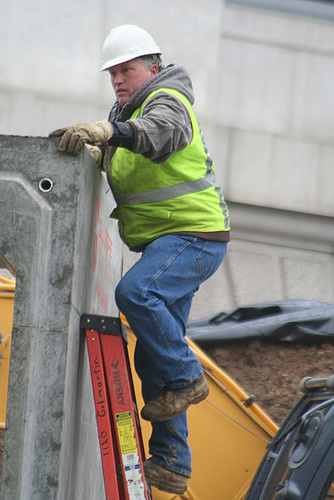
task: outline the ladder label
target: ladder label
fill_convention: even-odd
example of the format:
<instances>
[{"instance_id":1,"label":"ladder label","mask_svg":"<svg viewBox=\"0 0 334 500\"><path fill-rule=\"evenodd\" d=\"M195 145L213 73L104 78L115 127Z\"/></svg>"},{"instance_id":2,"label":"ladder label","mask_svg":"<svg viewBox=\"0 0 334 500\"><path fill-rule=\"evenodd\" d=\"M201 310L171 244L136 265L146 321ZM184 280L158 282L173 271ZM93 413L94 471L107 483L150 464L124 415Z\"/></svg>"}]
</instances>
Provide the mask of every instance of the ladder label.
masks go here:
<instances>
[{"instance_id":1,"label":"ladder label","mask_svg":"<svg viewBox=\"0 0 334 500\"><path fill-rule=\"evenodd\" d=\"M137 453L137 445L135 435L133 420L132 415L130 411L126 412L118 413L115 415L120 444L121 452L122 455L126 455L130 454Z\"/></svg>"},{"instance_id":2,"label":"ladder label","mask_svg":"<svg viewBox=\"0 0 334 500\"><path fill-rule=\"evenodd\" d=\"M115 415L123 463L125 476L127 482L129 495L130 500L146 500L144 482L140 467L140 462L136 439L132 413L129 411L121 413L116 413Z\"/></svg>"}]
</instances>

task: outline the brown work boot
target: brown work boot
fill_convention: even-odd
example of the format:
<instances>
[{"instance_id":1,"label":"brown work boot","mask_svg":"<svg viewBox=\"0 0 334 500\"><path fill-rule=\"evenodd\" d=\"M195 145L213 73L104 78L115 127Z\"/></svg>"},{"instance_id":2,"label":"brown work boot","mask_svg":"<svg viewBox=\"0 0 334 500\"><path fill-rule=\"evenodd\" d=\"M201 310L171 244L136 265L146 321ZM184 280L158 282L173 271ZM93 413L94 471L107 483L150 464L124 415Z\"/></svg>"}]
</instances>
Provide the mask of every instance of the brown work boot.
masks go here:
<instances>
[{"instance_id":1,"label":"brown work boot","mask_svg":"<svg viewBox=\"0 0 334 500\"><path fill-rule=\"evenodd\" d=\"M156 398L148 402L143 408L141 413L142 418L149 421L154 422L166 421L182 414L192 404L197 404L206 398L209 393L209 388L204 377L203 373L200 377L196 378L192 384L185 387L173 389L165 386Z\"/></svg>"},{"instance_id":2,"label":"brown work boot","mask_svg":"<svg viewBox=\"0 0 334 500\"><path fill-rule=\"evenodd\" d=\"M144 461L144 473L148 484L162 491L175 494L182 494L187 490L188 477L171 471L164 468L158 465L151 460Z\"/></svg>"}]
</instances>

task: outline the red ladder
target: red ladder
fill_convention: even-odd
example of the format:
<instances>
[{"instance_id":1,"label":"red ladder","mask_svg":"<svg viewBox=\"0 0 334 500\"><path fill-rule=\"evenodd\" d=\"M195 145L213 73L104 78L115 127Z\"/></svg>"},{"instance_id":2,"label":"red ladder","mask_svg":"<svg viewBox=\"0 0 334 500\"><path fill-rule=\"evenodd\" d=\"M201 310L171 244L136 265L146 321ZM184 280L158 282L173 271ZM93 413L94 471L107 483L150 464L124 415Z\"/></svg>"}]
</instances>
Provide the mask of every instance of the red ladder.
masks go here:
<instances>
[{"instance_id":1,"label":"red ladder","mask_svg":"<svg viewBox=\"0 0 334 500\"><path fill-rule=\"evenodd\" d=\"M85 333L87 344L92 381L101 454L106 496L106 500L151 500L151 494L144 477L143 462L145 458L132 378L127 349L127 337L125 327L118 318L88 314L84 314L81 319L81 328Z\"/></svg>"}]
</instances>

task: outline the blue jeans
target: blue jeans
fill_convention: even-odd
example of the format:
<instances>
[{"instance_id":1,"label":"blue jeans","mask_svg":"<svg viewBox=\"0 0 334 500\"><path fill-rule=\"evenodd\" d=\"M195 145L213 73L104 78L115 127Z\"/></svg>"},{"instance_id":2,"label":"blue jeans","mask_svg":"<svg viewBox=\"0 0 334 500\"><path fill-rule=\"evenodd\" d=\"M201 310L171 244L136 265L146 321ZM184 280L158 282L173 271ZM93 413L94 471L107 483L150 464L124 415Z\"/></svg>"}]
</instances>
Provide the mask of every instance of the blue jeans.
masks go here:
<instances>
[{"instance_id":1,"label":"blue jeans","mask_svg":"<svg viewBox=\"0 0 334 500\"><path fill-rule=\"evenodd\" d=\"M167 235L159 238L148 245L140 258L121 280L116 289L116 302L118 307L125 315L137 339L135 354L135 367L142 383L142 392L145 403L155 398L164 386L174 388L185 387L204 372L199 361L190 349L185 338L186 326L193 296L202 282L209 278L219 267L226 253L228 243L209 241L191 236ZM153 460L159 465L172 471L189 476L191 472L191 453L187 442L188 432L186 411L183 415L164 422L152 423L152 434L149 444L149 450Z\"/></svg>"}]
</instances>

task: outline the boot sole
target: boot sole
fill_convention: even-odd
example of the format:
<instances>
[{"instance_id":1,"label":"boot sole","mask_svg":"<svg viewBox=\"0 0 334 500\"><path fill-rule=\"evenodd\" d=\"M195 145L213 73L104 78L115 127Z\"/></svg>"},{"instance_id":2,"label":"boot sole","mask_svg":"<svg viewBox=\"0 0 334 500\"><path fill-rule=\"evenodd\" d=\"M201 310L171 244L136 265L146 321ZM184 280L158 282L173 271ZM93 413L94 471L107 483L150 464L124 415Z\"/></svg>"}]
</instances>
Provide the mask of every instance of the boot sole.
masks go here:
<instances>
[{"instance_id":1,"label":"boot sole","mask_svg":"<svg viewBox=\"0 0 334 500\"><path fill-rule=\"evenodd\" d=\"M159 471L152 470L148 470L144 464L144 472L147 483L151 486L155 487L161 491L173 494L183 494L187 489L188 477L186 480L182 477L178 478L176 474L172 475L175 477L163 480L161 477L161 472L163 475L163 469L159 474ZM173 485L170 485L172 481Z\"/></svg>"},{"instance_id":2,"label":"boot sole","mask_svg":"<svg viewBox=\"0 0 334 500\"><path fill-rule=\"evenodd\" d=\"M154 487L160 490L161 491L172 494L183 494L187 491L187 486L185 487L177 487L173 488L168 485L164 483L163 484L145 475L145 477L149 485Z\"/></svg>"},{"instance_id":3,"label":"boot sole","mask_svg":"<svg viewBox=\"0 0 334 500\"><path fill-rule=\"evenodd\" d=\"M141 415L143 419L148 421L155 422L160 422L169 420L179 416L185 412L189 407L189 406L198 404L204 400L206 399L209 394L209 389L206 390L206 391L199 396L193 398L185 407L178 411L168 415L167 417L165 413L160 419L159 417L147 418L145 416Z\"/></svg>"}]
</instances>

